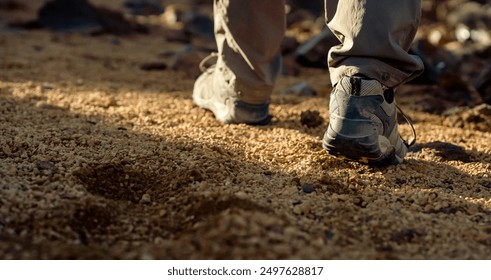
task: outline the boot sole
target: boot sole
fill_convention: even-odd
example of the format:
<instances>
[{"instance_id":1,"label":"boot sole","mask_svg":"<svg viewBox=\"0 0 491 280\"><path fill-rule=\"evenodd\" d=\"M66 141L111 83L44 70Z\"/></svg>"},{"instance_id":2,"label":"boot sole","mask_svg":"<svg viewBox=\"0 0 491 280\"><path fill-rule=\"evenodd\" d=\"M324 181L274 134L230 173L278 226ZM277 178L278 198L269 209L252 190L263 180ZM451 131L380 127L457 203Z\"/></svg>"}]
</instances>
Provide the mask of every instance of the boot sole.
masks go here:
<instances>
[{"instance_id":1,"label":"boot sole","mask_svg":"<svg viewBox=\"0 0 491 280\"><path fill-rule=\"evenodd\" d=\"M390 143L389 139L384 136L375 133L363 135L354 132L361 130L360 126L364 125L367 126L365 120L361 120L343 119L344 133L336 132L330 124L323 138L322 146L328 153L338 158L345 158L374 166L384 166L397 164L402 162L401 158L397 156L395 149Z\"/></svg>"}]
</instances>

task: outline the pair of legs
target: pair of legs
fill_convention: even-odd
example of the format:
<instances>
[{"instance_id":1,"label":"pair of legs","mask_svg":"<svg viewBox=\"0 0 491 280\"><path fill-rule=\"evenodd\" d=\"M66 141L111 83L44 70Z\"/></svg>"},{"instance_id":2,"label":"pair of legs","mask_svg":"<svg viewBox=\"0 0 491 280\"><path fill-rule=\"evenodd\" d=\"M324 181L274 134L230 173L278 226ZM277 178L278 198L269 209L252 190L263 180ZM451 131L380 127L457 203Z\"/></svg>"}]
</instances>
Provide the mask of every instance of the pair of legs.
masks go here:
<instances>
[{"instance_id":1,"label":"pair of legs","mask_svg":"<svg viewBox=\"0 0 491 280\"><path fill-rule=\"evenodd\" d=\"M331 96L330 109L330 125L324 138L324 148L333 155L342 156L370 163L400 163L407 150L397 131L396 112L392 89L418 75L423 69L420 59L407 53L418 27L420 18L420 0L352 0L334 1L326 0L326 19L328 26L341 43L332 47L327 55L331 81L335 87ZM214 0L215 20L215 33L218 49L216 64L204 72L196 82L193 97L196 104L213 112L217 119L225 123L240 123L261 124L267 122L269 101L281 64L280 47L285 31L284 0Z\"/></svg>"}]
</instances>

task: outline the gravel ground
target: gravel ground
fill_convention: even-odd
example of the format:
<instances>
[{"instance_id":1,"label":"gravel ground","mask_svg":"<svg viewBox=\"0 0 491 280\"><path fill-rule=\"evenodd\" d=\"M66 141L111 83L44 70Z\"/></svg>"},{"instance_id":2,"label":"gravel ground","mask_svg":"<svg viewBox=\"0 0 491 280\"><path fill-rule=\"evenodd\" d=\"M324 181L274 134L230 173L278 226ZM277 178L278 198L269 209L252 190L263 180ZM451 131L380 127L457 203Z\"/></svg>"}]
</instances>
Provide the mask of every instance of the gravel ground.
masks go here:
<instances>
[{"instance_id":1,"label":"gravel ground","mask_svg":"<svg viewBox=\"0 0 491 280\"><path fill-rule=\"evenodd\" d=\"M273 123L267 126L221 125L211 114L193 105L191 94L193 80L186 71L142 71L140 65L160 60L159 53L175 51L182 46L155 35L108 36L61 35L44 31L0 32L0 257L6 259L491 259L491 132L488 114L477 123L474 117L455 120L425 112L421 99L434 93L429 86L404 86L398 93L398 102L412 118L418 133L418 144L410 151L404 164L383 168L373 168L329 156L321 147L321 138L327 126L330 83L326 70L301 68L299 76L280 77L272 99ZM317 91L317 96L284 95L284 89L305 80ZM402 134L410 135L409 126L401 125Z\"/></svg>"}]
</instances>

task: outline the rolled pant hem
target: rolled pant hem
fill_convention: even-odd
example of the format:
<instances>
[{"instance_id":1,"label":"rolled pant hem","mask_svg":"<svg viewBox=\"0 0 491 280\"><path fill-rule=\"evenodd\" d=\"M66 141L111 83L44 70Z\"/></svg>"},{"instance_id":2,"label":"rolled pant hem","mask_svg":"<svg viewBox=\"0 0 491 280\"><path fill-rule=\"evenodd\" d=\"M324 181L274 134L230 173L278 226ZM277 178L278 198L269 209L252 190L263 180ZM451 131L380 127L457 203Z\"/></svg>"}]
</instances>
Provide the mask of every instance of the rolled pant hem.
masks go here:
<instances>
[{"instance_id":1,"label":"rolled pant hem","mask_svg":"<svg viewBox=\"0 0 491 280\"><path fill-rule=\"evenodd\" d=\"M343 65L329 68L332 85L337 84L344 76L352 76L356 74L362 74L368 77L376 80L388 87L392 87L393 88L405 83L419 75L423 71L421 70L415 72L405 72L374 59L364 59L356 58L350 59L343 60ZM422 70L422 62L420 61L416 64L421 64L421 68Z\"/></svg>"},{"instance_id":2,"label":"rolled pant hem","mask_svg":"<svg viewBox=\"0 0 491 280\"><path fill-rule=\"evenodd\" d=\"M258 88L253 88L249 87L242 83L238 82L234 85L234 90L237 95L237 99L243 102L253 105L260 105L265 104L270 102L270 97L273 90L273 86L265 86Z\"/></svg>"}]
</instances>

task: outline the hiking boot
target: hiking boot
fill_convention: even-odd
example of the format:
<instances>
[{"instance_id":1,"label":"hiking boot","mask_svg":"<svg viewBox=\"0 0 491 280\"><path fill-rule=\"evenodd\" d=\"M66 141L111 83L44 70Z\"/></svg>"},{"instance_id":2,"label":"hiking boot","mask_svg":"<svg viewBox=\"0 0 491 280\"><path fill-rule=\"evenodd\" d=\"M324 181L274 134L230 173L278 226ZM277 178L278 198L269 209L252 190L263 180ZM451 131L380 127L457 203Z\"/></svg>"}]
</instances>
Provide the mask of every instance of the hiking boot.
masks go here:
<instances>
[{"instance_id":1,"label":"hiking boot","mask_svg":"<svg viewBox=\"0 0 491 280\"><path fill-rule=\"evenodd\" d=\"M270 123L269 106L269 102L261 104L251 104L238 100L239 93L235 91L232 82L228 81L226 70L230 71L225 67L220 59L213 65L207 68L204 66L210 58L218 57L218 54L212 54L203 60L200 66L202 73L195 82L193 92L193 102L200 107L211 111L217 120L223 123L230 124L235 123L243 123L253 125L264 125Z\"/></svg>"},{"instance_id":2,"label":"hiking boot","mask_svg":"<svg viewBox=\"0 0 491 280\"><path fill-rule=\"evenodd\" d=\"M346 158L372 165L381 166L401 163L409 147L414 144L416 137L413 126L406 116L401 112L410 125L413 132L413 139L408 143L400 137L397 127L397 114L398 108L395 103L393 89L386 87L377 81L362 77L353 76L342 78L334 88L330 100L330 122L328 128L323 137L323 147L332 155L342 158Z\"/></svg>"}]
</instances>

